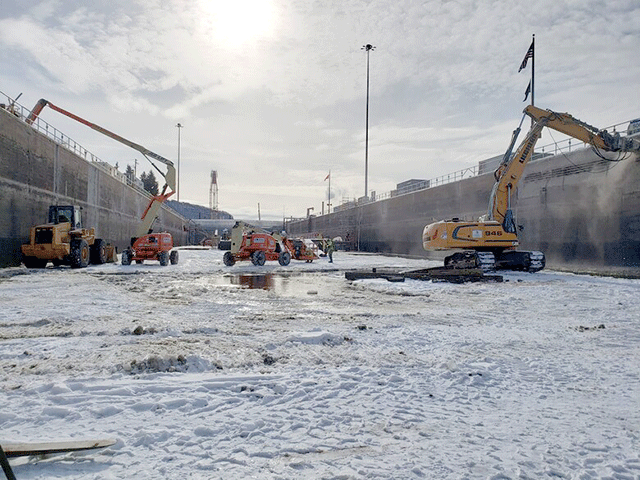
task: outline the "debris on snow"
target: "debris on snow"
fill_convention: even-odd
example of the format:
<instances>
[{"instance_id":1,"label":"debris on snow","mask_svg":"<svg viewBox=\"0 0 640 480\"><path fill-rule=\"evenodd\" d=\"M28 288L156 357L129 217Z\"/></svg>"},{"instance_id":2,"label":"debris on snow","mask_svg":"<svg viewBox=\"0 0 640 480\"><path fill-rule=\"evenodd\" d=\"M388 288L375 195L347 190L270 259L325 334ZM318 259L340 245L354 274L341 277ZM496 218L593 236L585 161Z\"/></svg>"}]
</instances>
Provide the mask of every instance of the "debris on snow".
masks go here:
<instances>
[{"instance_id":1,"label":"debris on snow","mask_svg":"<svg viewBox=\"0 0 640 480\"><path fill-rule=\"evenodd\" d=\"M576 330L580 332L588 331L592 330L596 330L605 329L605 325L603 324L599 324L599 325L591 327L585 326L581 326L575 327Z\"/></svg>"}]
</instances>

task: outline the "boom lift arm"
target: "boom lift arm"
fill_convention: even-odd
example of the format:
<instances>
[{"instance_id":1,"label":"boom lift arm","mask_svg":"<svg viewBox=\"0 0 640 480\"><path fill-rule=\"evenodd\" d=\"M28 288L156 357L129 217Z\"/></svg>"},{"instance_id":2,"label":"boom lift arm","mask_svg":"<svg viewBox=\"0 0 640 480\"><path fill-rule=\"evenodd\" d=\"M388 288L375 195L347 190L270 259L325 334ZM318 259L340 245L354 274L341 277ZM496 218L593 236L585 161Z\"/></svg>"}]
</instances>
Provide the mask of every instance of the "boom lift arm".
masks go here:
<instances>
[{"instance_id":1,"label":"boom lift arm","mask_svg":"<svg viewBox=\"0 0 640 480\"><path fill-rule=\"evenodd\" d=\"M160 195L153 195L141 218L142 222L138 227L136 233L136 237L141 237L149 232L156 218L161 205L167 199L176 192L176 172L173 162L153 152L142 146L124 138L78 116L59 107L44 99L40 99L30 113L26 121L30 125L36 120L40 113L47 105L52 109L81 123L115 140L140 152L162 176L165 180L165 184L162 189ZM151 159L161 162L167 166L167 172L163 173ZM171 189L167 194L167 188Z\"/></svg>"},{"instance_id":2,"label":"boom lift arm","mask_svg":"<svg viewBox=\"0 0 640 480\"><path fill-rule=\"evenodd\" d=\"M559 113L530 105L525 108L523 118L527 115L533 119L532 127L512 158L509 149L502 162L494 174L496 179L489 201L488 219L500 222L506 232L515 233L515 224L511 213L510 202L511 194L522 176L525 168L533 153L535 145L540 137L543 128L547 127L592 145L597 150L619 152L638 151L640 147L634 139L622 139L618 134L612 135L605 130L600 130L577 119L567 113ZM519 126L514 135L514 140L520 130Z\"/></svg>"}]
</instances>

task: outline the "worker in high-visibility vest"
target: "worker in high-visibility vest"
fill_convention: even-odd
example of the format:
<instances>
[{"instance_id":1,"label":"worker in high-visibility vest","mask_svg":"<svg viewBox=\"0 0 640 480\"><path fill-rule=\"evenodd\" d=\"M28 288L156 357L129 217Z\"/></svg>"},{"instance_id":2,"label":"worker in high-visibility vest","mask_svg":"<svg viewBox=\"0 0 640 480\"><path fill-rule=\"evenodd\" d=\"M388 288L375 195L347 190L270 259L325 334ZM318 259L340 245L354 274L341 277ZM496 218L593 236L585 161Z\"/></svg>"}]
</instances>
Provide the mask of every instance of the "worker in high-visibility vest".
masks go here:
<instances>
[{"instance_id":1,"label":"worker in high-visibility vest","mask_svg":"<svg viewBox=\"0 0 640 480\"><path fill-rule=\"evenodd\" d=\"M332 256L335 250L335 246L333 240L331 239L329 239L327 243L327 247L326 252L329 258L329 263L333 263L333 259Z\"/></svg>"}]
</instances>

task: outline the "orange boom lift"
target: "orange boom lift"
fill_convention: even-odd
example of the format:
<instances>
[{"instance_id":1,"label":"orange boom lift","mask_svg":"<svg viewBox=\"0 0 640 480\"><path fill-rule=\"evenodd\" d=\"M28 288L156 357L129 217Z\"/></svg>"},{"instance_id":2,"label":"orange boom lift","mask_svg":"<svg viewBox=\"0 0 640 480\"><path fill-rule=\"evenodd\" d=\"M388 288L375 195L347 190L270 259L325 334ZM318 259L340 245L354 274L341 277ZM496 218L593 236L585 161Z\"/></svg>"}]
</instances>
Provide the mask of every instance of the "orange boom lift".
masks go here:
<instances>
[{"instance_id":1,"label":"orange boom lift","mask_svg":"<svg viewBox=\"0 0 640 480\"><path fill-rule=\"evenodd\" d=\"M173 238L169 232L152 233L152 226L156 219L162 203L175 193L176 179L176 170L171 161L143 147L80 117L61 108L44 99L40 99L35 106L26 120L28 124L32 124L36 119L44 107L48 106L52 109L140 152L165 179L165 183L160 194L151 196L149 203L143 214L135 235L131 240L131 246L122 252L121 261L122 265L129 265L133 260L140 264L146 260L158 260L164 266L178 263L178 252L173 250ZM151 159L158 161L166 165L168 171L164 174Z\"/></svg>"},{"instance_id":2,"label":"orange boom lift","mask_svg":"<svg viewBox=\"0 0 640 480\"><path fill-rule=\"evenodd\" d=\"M311 242L307 243L299 239L290 239L284 234L268 233L257 227L241 222L236 222L231 233L231 249L224 254L223 261L226 266L232 266L238 261L250 260L255 266L262 266L267 261L277 261L283 266L287 266L292 259L303 261L310 263L315 259L319 258L315 251L316 247Z\"/></svg>"}]
</instances>

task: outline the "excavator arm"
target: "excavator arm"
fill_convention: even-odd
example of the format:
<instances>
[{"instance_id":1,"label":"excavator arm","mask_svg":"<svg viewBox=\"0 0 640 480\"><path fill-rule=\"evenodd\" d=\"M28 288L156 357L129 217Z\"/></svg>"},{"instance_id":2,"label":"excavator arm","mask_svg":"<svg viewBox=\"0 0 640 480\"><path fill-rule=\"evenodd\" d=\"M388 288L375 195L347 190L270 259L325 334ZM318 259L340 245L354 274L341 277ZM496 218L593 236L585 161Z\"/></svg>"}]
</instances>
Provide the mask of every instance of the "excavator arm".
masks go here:
<instances>
[{"instance_id":1,"label":"excavator arm","mask_svg":"<svg viewBox=\"0 0 640 480\"><path fill-rule=\"evenodd\" d=\"M496 181L489 199L488 219L500 222L506 232L515 233L515 225L511 212L510 199L512 193L523 174L525 168L533 153L535 145L540 137L543 128L547 127L565 134L591 145L597 150L613 152L623 152L640 151L640 144L637 140L619 137L619 134L612 135L605 130L600 130L577 119L567 113L558 113L551 110L546 110L530 105L525 108L524 113L533 119L531 129L512 157L509 150L495 173ZM514 134L518 135L519 127Z\"/></svg>"},{"instance_id":2,"label":"excavator arm","mask_svg":"<svg viewBox=\"0 0 640 480\"><path fill-rule=\"evenodd\" d=\"M149 232L156 218L162 203L175 193L176 187L176 172L173 162L153 152L142 146L120 136L59 107L44 99L40 99L30 113L26 121L28 124L32 124L46 106L95 130L113 139L138 151L143 155L160 174L165 179L165 183L160 194L152 196L141 218L142 222L137 228L136 237L141 237ZM162 172L155 163L151 159L165 164L167 168L167 172ZM166 192L169 187L170 191Z\"/></svg>"}]
</instances>

